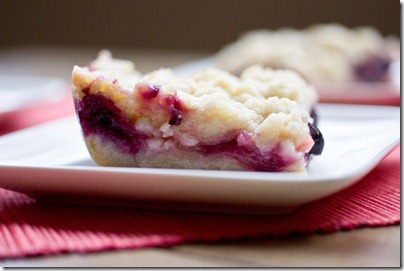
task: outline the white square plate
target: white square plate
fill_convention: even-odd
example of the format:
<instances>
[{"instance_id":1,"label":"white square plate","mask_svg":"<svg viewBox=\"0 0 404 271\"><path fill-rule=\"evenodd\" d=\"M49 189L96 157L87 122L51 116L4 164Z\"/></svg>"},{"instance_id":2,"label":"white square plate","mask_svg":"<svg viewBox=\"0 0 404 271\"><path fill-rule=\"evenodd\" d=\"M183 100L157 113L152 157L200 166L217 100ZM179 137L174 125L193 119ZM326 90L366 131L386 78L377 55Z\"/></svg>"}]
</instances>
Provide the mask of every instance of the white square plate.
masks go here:
<instances>
[{"instance_id":1,"label":"white square plate","mask_svg":"<svg viewBox=\"0 0 404 271\"><path fill-rule=\"evenodd\" d=\"M322 155L314 157L309 165L307 174L221 171L139 168L98 167L92 162L83 141L79 124L75 116L46 123L0 137L0 187L27 193L40 199L92 204L121 204L145 207L169 209L220 211L231 212L276 213L288 211L311 201L324 197L348 187L360 179L375 167L400 141L400 111L398 107L338 105L318 105L319 127L325 139L325 147Z\"/></svg>"}]
</instances>

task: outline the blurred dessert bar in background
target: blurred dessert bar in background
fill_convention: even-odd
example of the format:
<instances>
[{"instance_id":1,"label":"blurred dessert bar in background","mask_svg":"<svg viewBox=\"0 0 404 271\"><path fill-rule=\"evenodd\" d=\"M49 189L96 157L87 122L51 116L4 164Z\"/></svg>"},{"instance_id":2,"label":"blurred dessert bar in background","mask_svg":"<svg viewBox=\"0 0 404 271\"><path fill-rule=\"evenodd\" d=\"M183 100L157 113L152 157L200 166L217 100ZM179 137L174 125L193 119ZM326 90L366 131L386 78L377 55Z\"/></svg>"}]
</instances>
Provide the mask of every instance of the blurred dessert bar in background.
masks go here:
<instances>
[{"instance_id":1,"label":"blurred dessert bar in background","mask_svg":"<svg viewBox=\"0 0 404 271\"><path fill-rule=\"evenodd\" d=\"M382 82L390 80L389 68L392 62L399 59L400 51L400 42L395 36L383 37L377 29L368 26L351 28L335 23L333 24L316 24L301 30L290 28L283 28L275 30L255 30L244 33L234 42L226 45L214 56L217 66L238 75L244 68L253 64L259 64L278 69L291 69L297 72L311 83L371 82Z\"/></svg>"}]
</instances>

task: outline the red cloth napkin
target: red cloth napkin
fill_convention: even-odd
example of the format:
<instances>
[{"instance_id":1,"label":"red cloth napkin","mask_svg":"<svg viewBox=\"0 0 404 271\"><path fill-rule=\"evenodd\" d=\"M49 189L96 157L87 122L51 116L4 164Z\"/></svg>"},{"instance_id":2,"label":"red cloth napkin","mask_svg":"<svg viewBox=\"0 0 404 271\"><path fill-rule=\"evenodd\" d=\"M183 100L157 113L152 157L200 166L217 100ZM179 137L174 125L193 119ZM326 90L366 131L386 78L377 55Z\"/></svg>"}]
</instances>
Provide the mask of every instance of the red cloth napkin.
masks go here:
<instances>
[{"instance_id":1,"label":"red cloth napkin","mask_svg":"<svg viewBox=\"0 0 404 271\"><path fill-rule=\"evenodd\" d=\"M373 227L400 224L400 148L398 147L370 173L356 184L334 195L307 204L291 214L282 216L252 216L199 213L170 212L112 207L102 207L40 203L25 195L0 188L0 258L11 258L72 252L86 252L121 249L129 249L156 246L162 247L191 242L209 242L230 239L265 236L284 236L294 234L330 233L341 230L349 230L362 227Z\"/></svg>"}]
</instances>

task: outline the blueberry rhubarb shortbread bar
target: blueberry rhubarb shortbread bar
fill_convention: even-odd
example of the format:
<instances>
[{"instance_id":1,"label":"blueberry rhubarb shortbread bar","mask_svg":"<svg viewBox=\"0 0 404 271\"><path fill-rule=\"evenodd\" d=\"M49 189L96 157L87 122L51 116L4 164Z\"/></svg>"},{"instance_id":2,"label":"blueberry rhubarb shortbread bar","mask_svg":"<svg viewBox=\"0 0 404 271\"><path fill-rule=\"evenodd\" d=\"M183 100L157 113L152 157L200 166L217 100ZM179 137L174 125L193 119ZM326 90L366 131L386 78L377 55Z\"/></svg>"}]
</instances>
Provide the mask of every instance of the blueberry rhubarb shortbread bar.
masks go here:
<instances>
[{"instance_id":1,"label":"blueberry rhubarb shortbread bar","mask_svg":"<svg viewBox=\"0 0 404 271\"><path fill-rule=\"evenodd\" d=\"M324 142L311 113L318 99L315 90L307 84L302 78L292 71L266 69L259 66L250 66L238 77L217 69L208 69L183 78L176 76L171 69L162 69L143 75L137 72L132 62L112 58L108 51L102 51L96 60L86 67L75 66L72 73L73 95L76 110L86 144L92 158L99 165L108 166L202 169L221 170L238 170L280 172L305 172L311 155L321 155Z\"/></svg>"},{"instance_id":2,"label":"blueberry rhubarb shortbread bar","mask_svg":"<svg viewBox=\"0 0 404 271\"><path fill-rule=\"evenodd\" d=\"M238 74L247 67L253 64L259 64L267 67L289 69L296 71L310 83L319 83L328 82L332 83L351 82L366 82L385 81L389 80L389 67L392 61L399 58L400 46L399 40L394 36L383 37L377 29L370 27L349 28L339 24L317 24L304 29L284 28L273 30L254 30L244 33L235 41L226 45L216 54L215 59L217 66L230 72Z\"/></svg>"}]
</instances>

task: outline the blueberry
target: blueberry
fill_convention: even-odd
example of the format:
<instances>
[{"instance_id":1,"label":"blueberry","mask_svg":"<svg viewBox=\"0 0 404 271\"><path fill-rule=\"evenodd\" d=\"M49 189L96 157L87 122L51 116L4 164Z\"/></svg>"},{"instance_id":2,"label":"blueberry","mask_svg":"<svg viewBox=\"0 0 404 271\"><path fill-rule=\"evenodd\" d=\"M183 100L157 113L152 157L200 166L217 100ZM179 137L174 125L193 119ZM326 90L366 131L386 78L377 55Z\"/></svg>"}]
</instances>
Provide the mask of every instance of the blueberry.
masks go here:
<instances>
[{"instance_id":1,"label":"blueberry","mask_svg":"<svg viewBox=\"0 0 404 271\"><path fill-rule=\"evenodd\" d=\"M319 129L314 125L310 123L308 125L310 129L310 134L314 141L314 145L310 151L309 152L310 154L315 155L319 155L322 153L324 146L324 139Z\"/></svg>"}]
</instances>

